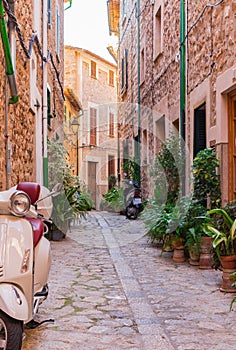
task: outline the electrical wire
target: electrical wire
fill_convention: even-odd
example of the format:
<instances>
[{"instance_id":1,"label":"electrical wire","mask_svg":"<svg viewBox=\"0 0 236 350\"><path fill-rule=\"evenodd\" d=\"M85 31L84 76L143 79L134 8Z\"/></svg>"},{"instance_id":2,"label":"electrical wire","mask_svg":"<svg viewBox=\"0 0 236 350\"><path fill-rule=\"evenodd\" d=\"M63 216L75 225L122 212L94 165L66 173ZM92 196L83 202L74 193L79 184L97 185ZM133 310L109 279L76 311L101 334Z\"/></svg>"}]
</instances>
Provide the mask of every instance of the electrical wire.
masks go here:
<instances>
[{"instance_id":1,"label":"electrical wire","mask_svg":"<svg viewBox=\"0 0 236 350\"><path fill-rule=\"evenodd\" d=\"M13 23L21 46L25 55L28 59L30 59L32 54L32 49L35 42L36 44L37 50L43 62L48 62L49 57L50 59L57 78L60 88L63 99L65 101L64 91L63 88L62 84L60 80L60 76L53 59L53 57L50 51L48 51L49 53L48 57L44 57L38 36L35 32L32 36L29 42L29 46L28 50L24 42L20 27L18 23L17 19L15 15L11 10L6 0L3 0L3 5L6 12L8 16Z\"/></svg>"},{"instance_id":2,"label":"electrical wire","mask_svg":"<svg viewBox=\"0 0 236 350\"><path fill-rule=\"evenodd\" d=\"M201 13L195 22L192 24L187 32L187 33L182 42L180 45L183 45L186 40L188 37L193 28L195 27L202 18L204 15L204 14L208 8L211 8L216 7L222 4L225 0L221 0L219 1L214 4L209 4L205 5L205 6L202 11Z\"/></svg>"}]
</instances>

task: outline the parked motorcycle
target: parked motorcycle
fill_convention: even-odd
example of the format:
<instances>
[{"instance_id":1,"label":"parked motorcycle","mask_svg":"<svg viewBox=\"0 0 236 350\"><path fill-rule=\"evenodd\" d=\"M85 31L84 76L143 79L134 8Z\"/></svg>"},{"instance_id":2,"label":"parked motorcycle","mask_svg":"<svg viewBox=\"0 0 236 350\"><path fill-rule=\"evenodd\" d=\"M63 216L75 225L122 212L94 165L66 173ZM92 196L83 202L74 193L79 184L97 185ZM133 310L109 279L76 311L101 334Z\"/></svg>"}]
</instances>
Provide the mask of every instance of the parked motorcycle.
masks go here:
<instances>
[{"instance_id":1,"label":"parked motorcycle","mask_svg":"<svg viewBox=\"0 0 236 350\"><path fill-rule=\"evenodd\" d=\"M143 206L141 194L141 190L138 184L132 180L123 180L126 185L124 189L124 194L125 210L125 214L128 219L136 219L139 213L143 210Z\"/></svg>"},{"instance_id":2,"label":"parked motorcycle","mask_svg":"<svg viewBox=\"0 0 236 350\"><path fill-rule=\"evenodd\" d=\"M48 230L48 223L52 210L52 197L60 193L61 185L57 184L51 192L46 188L37 183L29 182L21 182L17 186L13 187L8 190L0 192L0 349L7 350L20 350L22 345L22 341L24 325L29 324L33 319L38 310L39 304L48 296L48 288L47 284L49 271L51 263L50 242L44 237Z\"/></svg>"}]
</instances>

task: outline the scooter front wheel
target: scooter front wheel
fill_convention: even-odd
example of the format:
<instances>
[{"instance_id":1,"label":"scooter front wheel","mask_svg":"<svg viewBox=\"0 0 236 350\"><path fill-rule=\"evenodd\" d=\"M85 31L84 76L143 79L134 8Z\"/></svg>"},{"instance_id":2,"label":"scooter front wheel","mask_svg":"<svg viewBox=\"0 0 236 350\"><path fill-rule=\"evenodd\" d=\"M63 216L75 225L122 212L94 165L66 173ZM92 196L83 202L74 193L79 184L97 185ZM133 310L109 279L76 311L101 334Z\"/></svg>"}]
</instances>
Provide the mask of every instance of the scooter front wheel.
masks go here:
<instances>
[{"instance_id":1,"label":"scooter front wheel","mask_svg":"<svg viewBox=\"0 0 236 350\"><path fill-rule=\"evenodd\" d=\"M133 220L137 218L138 214L138 212L139 212L137 208L133 206L128 206L126 209L126 217L129 219L133 219Z\"/></svg>"},{"instance_id":2,"label":"scooter front wheel","mask_svg":"<svg viewBox=\"0 0 236 350\"><path fill-rule=\"evenodd\" d=\"M0 310L0 349L3 350L20 350L22 345L23 327L23 322L12 318Z\"/></svg>"}]
</instances>

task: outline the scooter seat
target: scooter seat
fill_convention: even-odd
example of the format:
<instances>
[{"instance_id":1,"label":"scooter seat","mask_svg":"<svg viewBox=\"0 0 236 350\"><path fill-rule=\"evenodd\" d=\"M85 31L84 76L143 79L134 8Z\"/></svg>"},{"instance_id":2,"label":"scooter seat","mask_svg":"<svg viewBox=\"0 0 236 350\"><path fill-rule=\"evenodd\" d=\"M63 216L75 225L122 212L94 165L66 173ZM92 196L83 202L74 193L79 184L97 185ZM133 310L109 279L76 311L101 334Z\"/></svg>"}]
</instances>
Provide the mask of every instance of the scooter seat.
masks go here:
<instances>
[{"instance_id":1,"label":"scooter seat","mask_svg":"<svg viewBox=\"0 0 236 350\"><path fill-rule=\"evenodd\" d=\"M28 194L29 198L30 196L31 204L33 204L38 200L40 193L40 186L38 183L32 182L20 182L17 186L17 190L19 190L23 191Z\"/></svg>"},{"instance_id":2,"label":"scooter seat","mask_svg":"<svg viewBox=\"0 0 236 350\"><path fill-rule=\"evenodd\" d=\"M31 224L33 229L34 239L34 247L36 246L43 235L44 229L44 225L42 221L40 219L34 218L25 217Z\"/></svg>"}]
</instances>

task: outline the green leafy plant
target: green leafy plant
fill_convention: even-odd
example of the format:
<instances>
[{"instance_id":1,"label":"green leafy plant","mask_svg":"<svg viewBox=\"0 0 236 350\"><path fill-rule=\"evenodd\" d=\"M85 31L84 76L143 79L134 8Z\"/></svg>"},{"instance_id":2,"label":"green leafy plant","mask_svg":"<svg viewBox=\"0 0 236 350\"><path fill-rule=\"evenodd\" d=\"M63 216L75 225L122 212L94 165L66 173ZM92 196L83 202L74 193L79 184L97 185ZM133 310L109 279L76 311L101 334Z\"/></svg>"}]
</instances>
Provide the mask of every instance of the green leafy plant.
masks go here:
<instances>
[{"instance_id":1,"label":"green leafy plant","mask_svg":"<svg viewBox=\"0 0 236 350\"><path fill-rule=\"evenodd\" d=\"M142 211L141 217L144 222L147 229L148 229L147 234L151 243L160 243L164 245L168 244L169 239L169 235L167 235L167 228L170 220L172 209L172 204L166 205L161 205L157 204L155 200L148 200L145 207L143 213Z\"/></svg>"},{"instance_id":2,"label":"green leafy plant","mask_svg":"<svg viewBox=\"0 0 236 350\"><path fill-rule=\"evenodd\" d=\"M200 252L200 244L202 233L194 227L188 229L186 236L186 242L185 244L186 248L190 249L194 249L195 251Z\"/></svg>"},{"instance_id":3,"label":"green leafy plant","mask_svg":"<svg viewBox=\"0 0 236 350\"><path fill-rule=\"evenodd\" d=\"M67 160L67 153L62 143L58 140L52 140L48 142L48 156L49 160L48 165L48 175L49 173L48 181L49 187L52 188L55 184L59 182L63 184L64 190L61 194L53 199L53 207L52 218L55 228L58 228L65 233L69 225L69 221L73 219L77 216L84 216L93 206L92 200L85 187L80 184L80 181L78 176L71 174L71 167Z\"/></svg>"},{"instance_id":4,"label":"green leafy plant","mask_svg":"<svg viewBox=\"0 0 236 350\"><path fill-rule=\"evenodd\" d=\"M110 189L116 186L117 179L115 175L113 175L113 174L109 176L108 181L109 189Z\"/></svg>"},{"instance_id":5,"label":"green leafy plant","mask_svg":"<svg viewBox=\"0 0 236 350\"><path fill-rule=\"evenodd\" d=\"M181 148L181 143L178 136L172 133L166 141L162 143L161 147L156 157L154 165L151 171L151 175L155 184L154 195L154 199L149 200L144 211L141 216L145 223L148 230L147 234L152 243L159 242L163 242L163 248L170 243L174 231L180 233L181 229L180 227L181 223L180 217L183 213L181 208L179 206L179 200L181 190L180 186L184 162L183 152Z\"/></svg>"},{"instance_id":6,"label":"green leafy plant","mask_svg":"<svg viewBox=\"0 0 236 350\"><path fill-rule=\"evenodd\" d=\"M161 147L156 157L154 165L151 171L151 174L154 179L155 183L155 198L158 203L162 203L165 201L168 203L175 203L179 196L181 190L180 185L183 171L184 163L184 156L181 142L178 136L172 133L166 141L162 143Z\"/></svg>"},{"instance_id":7,"label":"green leafy plant","mask_svg":"<svg viewBox=\"0 0 236 350\"><path fill-rule=\"evenodd\" d=\"M116 187L112 187L107 193L103 194L103 199L101 205L102 208L105 209L114 211L121 211L124 207L123 193L123 189L121 188Z\"/></svg>"},{"instance_id":8,"label":"green leafy plant","mask_svg":"<svg viewBox=\"0 0 236 350\"><path fill-rule=\"evenodd\" d=\"M137 159L134 157L130 157L124 161L123 167L123 171L125 175L125 178L132 180L137 183L139 179L138 172L139 174L139 165Z\"/></svg>"},{"instance_id":9,"label":"green leafy plant","mask_svg":"<svg viewBox=\"0 0 236 350\"><path fill-rule=\"evenodd\" d=\"M215 151L211 148L206 148L206 149L199 151L194 159L192 168L194 189L193 192L193 198L198 200L201 204L210 209L216 208L220 207L221 203L220 179L217 173L217 169L219 166L219 161L216 157Z\"/></svg>"},{"instance_id":10,"label":"green leafy plant","mask_svg":"<svg viewBox=\"0 0 236 350\"><path fill-rule=\"evenodd\" d=\"M216 252L219 259L220 259L220 256L228 256L236 254L236 218L234 221L224 209L217 208L211 210L207 212L207 215L220 215L223 217L225 226L219 227L216 222L216 225L213 223L208 224L204 227L205 233L213 238L213 246Z\"/></svg>"}]
</instances>

